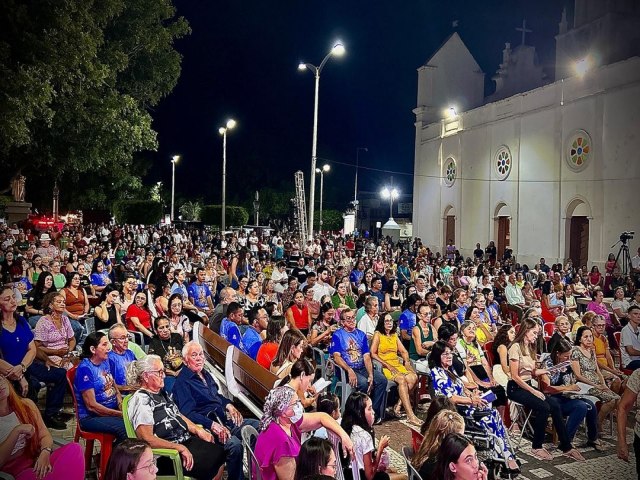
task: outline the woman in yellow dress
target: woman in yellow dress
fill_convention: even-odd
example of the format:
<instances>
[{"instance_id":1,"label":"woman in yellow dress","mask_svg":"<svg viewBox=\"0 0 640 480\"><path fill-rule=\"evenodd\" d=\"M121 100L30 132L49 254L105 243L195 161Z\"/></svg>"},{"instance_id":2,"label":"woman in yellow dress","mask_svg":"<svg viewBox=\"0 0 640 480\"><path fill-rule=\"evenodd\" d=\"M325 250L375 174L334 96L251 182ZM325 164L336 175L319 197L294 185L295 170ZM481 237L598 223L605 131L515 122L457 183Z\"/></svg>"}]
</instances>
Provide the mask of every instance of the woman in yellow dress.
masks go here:
<instances>
[{"instance_id":1,"label":"woman in yellow dress","mask_svg":"<svg viewBox=\"0 0 640 480\"><path fill-rule=\"evenodd\" d=\"M370 350L372 358L382 364L384 374L386 378L397 382L400 399L394 408L394 412L399 418L401 406L405 408L409 422L416 425L421 425L422 421L415 415L411 403L411 393L417 384L417 376L410 365L409 355L399 338L397 332L397 325L390 314L384 314L379 318L373 338ZM399 355L404 360L404 366L400 361Z\"/></svg>"}]
</instances>

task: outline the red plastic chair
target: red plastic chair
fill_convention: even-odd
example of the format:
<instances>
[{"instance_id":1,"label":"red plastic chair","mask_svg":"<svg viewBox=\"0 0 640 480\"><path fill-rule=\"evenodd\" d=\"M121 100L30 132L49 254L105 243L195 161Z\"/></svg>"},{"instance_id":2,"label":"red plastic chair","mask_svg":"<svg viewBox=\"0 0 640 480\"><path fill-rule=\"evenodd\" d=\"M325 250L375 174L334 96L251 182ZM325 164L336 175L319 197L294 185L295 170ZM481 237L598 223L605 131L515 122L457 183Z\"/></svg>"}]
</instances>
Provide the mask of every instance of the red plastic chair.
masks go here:
<instances>
[{"instance_id":1,"label":"red plastic chair","mask_svg":"<svg viewBox=\"0 0 640 480\"><path fill-rule=\"evenodd\" d=\"M621 349L625 347L620 346L621 337L621 333L620 331L616 331L615 333L614 331L614 337L619 347L617 355L619 364L619 370L623 372L623 373L627 375L631 375L634 371L629 369L624 368L622 361Z\"/></svg>"},{"instance_id":2,"label":"red plastic chair","mask_svg":"<svg viewBox=\"0 0 640 480\"><path fill-rule=\"evenodd\" d=\"M544 329L544 335L545 341L548 341L554 333L555 329L555 323L545 323L543 327Z\"/></svg>"},{"instance_id":3,"label":"red plastic chair","mask_svg":"<svg viewBox=\"0 0 640 480\"><path fill-rule=\"evenodd\" d=\"M74 438L74 442L78 442L81 437L85 440L85 468L90 468L94 446L94 441L98 441L101 445L100 456L100 463L98 471L98 478L103 478L106 471L106 467L111 454L112 449L115 438L113 435L102 433L86 432L81 429L78 413L78 408L74 385L76 373L76 366L67 371L67 381L71 391L76 419L76 429Z\"/></svg>"},{"instance_id":4,"label":"red plastic chair","mask_svg":"<svg viewBox=\"0 0 640 480\"><path fill-rule=\"evenodd\" d=\"M494 342L493 341L489 341L485 343L484 348L486 357L489 364L490 368L493 368L495 358L494 357L493 350L493 346Z\"/></svg>"}]
</instances>

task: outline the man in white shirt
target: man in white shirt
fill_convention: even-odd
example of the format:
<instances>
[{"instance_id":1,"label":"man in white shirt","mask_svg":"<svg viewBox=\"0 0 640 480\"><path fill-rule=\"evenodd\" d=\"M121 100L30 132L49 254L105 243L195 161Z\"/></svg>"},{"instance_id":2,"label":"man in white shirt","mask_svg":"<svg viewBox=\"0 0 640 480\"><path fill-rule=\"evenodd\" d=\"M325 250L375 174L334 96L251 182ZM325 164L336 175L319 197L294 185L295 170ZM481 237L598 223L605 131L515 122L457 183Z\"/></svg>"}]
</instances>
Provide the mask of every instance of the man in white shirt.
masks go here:
<instances>
[{"instance_id":1,"label":"man in white shirt","mask_svg":"<svg viewBox=\"0 0 640 480\"><path fill-rule=\"evenodd\" d=\"M376 326L378 322L378 317L379 305L377 297L370 295L365 301L365 313L358 322L357 328L365 333L370 343L375 331Z\"/></svg>"},{"instance_id":2,"label":"man in white shirt","mask_svg":"<svg viewBox=\"0 0 640 480\"><path fill-rule=\"evenodd\" d=\"M620 348L622 360L622 366L627 369L633 370L640 369L640 307L634 305L629 308L628 313L629 323L622 329L621 334Z\"/></svg>"},{"instance_id":3,"label":"man in white shirt","mask_svg":"<svg viewBox=\"0 0 640 480\"><path fill-rule=\"evenodd\" d=\"M508 278L508 284L505 290L505 294L509 310L516 312L518 316L518 320L521 321L523 314L525 305L525 301L521 290L516 284L516 275L513 273L511 273Z\"/></svg>"},{"instance_id":4,"label":"man in white shirt","mask_svg":"<svg viewBox=\"0 0 640 480\"><path fill-rule=\"evenodd\" d=\"M325 294L331 296L335 293L335 289L328 284L329 273L327 267L321 266L323 267L319 267L316 273L316 278L317 282L314 288L314 301L320 301Z\"/></svg>"}]
</instances>

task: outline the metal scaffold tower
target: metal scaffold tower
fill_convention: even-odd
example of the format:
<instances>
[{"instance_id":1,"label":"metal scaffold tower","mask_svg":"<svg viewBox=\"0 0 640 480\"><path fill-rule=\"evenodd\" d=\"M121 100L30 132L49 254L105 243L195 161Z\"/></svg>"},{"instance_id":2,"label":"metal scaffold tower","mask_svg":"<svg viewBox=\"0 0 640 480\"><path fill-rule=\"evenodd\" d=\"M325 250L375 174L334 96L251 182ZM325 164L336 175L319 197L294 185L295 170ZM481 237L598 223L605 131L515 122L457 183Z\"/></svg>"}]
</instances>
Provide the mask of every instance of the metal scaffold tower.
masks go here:
<instances>
[{"instance_id":1,"label":"metal scaffold tower","mask_svg":"<svg viewBox=\"0 0 640 480\"><path fill-rule=\"evenodd\" d=\"M295 204L295 209L294 216L295 214L297 232L300 239L300 245L302 246L306 245L308 231L307 230L306 202L305 198L304 181L304 176L302 171L298 171L294 174L296 191Z\"/></svg>"}]
</instances>

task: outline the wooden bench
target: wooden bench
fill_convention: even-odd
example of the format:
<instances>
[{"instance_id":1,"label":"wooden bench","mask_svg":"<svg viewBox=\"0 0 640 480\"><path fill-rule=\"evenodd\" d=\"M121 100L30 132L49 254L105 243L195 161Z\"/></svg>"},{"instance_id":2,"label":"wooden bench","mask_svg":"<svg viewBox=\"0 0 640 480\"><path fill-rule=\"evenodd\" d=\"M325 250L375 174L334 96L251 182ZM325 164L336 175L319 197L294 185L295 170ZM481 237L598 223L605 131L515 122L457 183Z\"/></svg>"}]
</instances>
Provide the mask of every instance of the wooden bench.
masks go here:
<instances>
[{"instance_id":1,"label":"wooden bench","mask_svg":"<svg viewBox=\"0 0 640 480\"><path fill-rule=\"evenodd\" d=\"M279 379L278 377L260 365L243 352L229 343L219 335L198 322L193 330L198 330L194 337L202 346L209 363L212 367L220 383L224 382L229 398L234 397L241 401L256 417L261 418L263 405L266 397Z\"/></svg>"}]
</instances>

